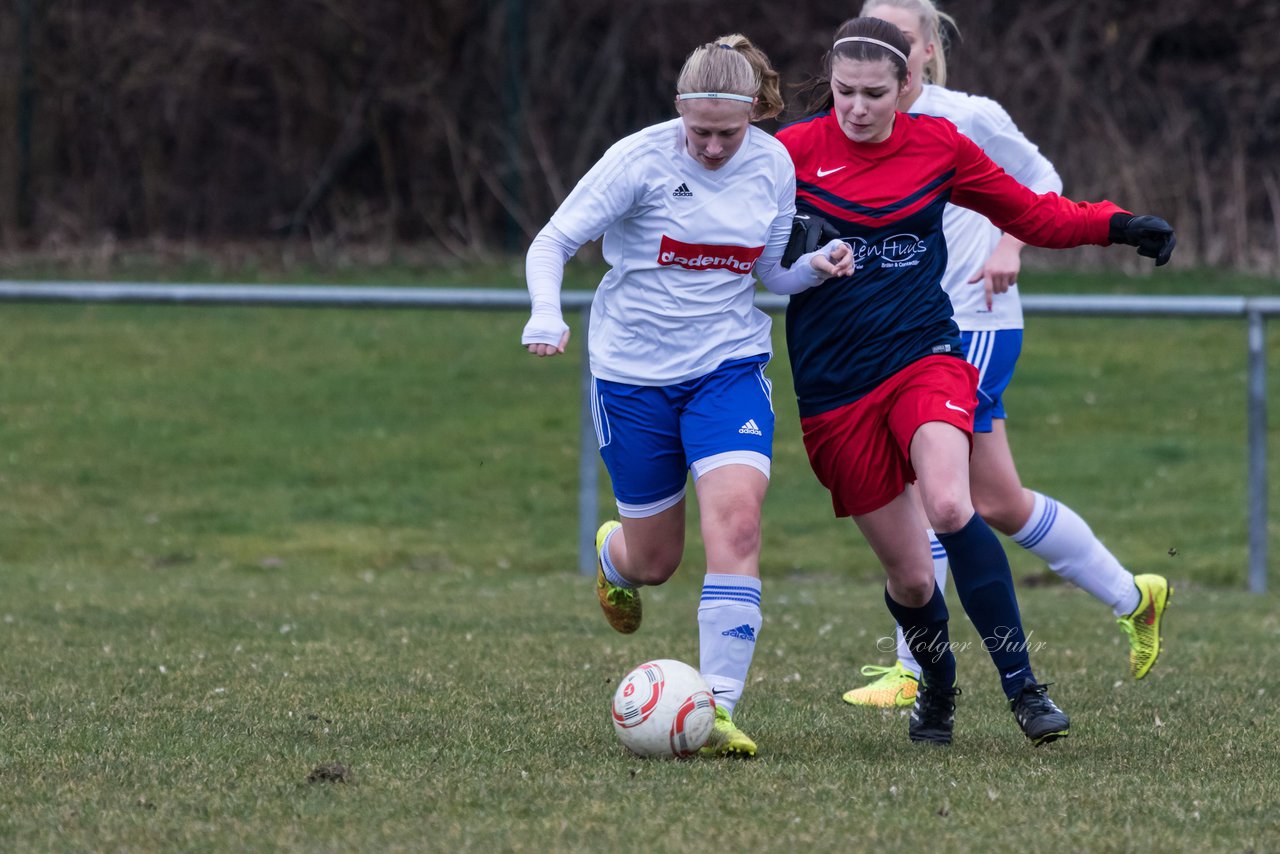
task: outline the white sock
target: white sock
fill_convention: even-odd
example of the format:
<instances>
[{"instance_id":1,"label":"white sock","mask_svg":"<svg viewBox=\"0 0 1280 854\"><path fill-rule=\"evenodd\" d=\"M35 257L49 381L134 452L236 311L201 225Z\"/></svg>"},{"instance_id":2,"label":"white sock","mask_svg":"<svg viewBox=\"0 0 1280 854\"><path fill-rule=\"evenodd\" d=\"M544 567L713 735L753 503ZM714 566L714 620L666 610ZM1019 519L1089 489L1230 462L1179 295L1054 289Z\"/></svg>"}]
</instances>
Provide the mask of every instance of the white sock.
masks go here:
<instances>
[{"instance_id":1,"label":"white sock","mask_svg":"<svg viewBox=\"0 0 1280 854\"><path fill-rule=\"evenodd\" d=\"M609 549L609 542L615 534L619 533L622 529L618 527L613 529L606 535L602 545L600 555L604 576L613 585L629 589L633 589L639 586L619 574L610 556Z\"/></svg>"},{"instance_id":2,"label":"white sock","mask_svg":"<svg viewBox=\"0 0 1280 854\"><path fill-rule=\"evenodd\" d=\"M946 552L932 529L926 529L929 537L936 582L939 590L945 593L948 570L948 562ZM898 661L911 673L918 679L922 670L907 645L901 626L896 627L897 653Z\"/></svg>"},{"instance_id":3,"label":"white sock","mask_svg":"<svg viewBox=\"0 0 1280 854\"><path fill-rule=\"evenodd\" d=\"M1012 537L1013 541L1045 561L1053 572L1083 589L1112 608L1118 617L1136 610L1140 597L1132 576L1097 538L1084 520L1069 507L1051 498L1033 491L1034 505L1032 513L1026 525Z\"/></svg>"},{"instance_id":4,"label":"white sock","mask_svg":"<svg viewBox=\"0 0 1280 854\"><path fill-rule=\"evenodd\" d=\"M761 583L758 578L728 574L706 573L698 614L700 645L700 671L713 692L716 704L731 713L741 696L755 649L757 636L762 624L760 605Z\"/></svg>"}]
</instances>

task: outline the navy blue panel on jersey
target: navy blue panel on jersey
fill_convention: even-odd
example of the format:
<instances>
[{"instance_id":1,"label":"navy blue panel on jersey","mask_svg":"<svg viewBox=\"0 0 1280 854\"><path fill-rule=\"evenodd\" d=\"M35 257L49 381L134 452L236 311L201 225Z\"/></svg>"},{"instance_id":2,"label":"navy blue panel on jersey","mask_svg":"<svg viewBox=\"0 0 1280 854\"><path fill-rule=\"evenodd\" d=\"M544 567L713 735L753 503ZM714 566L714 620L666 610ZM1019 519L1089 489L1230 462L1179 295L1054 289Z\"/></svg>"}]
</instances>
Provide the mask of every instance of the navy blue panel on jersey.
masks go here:
<instances>
[{"instance_id":1,"label":"navy blue panel on jersey","mask_svg":"<svg viewBox=\"0 0 1280 854\"><path fill-rule=\"evenodd\" d=\"M835 279L792 297L786 314L786 332L801 417L815 415L856 400L908 364L929 355L962 353L959 331L953 321L950 300L938 284L946 267L947 253L941 227L941 213L948 199L945 192L917 212L875 228L835 218L827 211L817 209L802 196L798 200L798 212L826 216L854 250L856 269L850 277Z\"/></svg>"}]
</instances>

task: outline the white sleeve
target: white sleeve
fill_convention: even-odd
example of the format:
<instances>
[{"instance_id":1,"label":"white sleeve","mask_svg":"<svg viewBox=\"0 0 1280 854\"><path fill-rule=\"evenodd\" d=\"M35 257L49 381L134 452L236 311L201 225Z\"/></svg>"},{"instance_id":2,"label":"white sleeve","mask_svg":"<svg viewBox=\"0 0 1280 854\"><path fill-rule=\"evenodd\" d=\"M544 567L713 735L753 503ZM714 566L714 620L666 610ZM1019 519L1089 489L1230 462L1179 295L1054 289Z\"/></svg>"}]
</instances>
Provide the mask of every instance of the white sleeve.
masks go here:
<instances>
[{"instance_id":1,"label":"white sleeve","mask_svg":"<svg viewBox=\"0 0 1280 854\"><path fill-rule=\"evenodd\" d=\"M775 294L786 295L798 293L822 283L828 277L811 266L811 260L820 253L830 259L835 249L843 241L833 240L814 252L801 255L790 268L785 268L780 265L782 249L771 255L768 247L755 268L758 277L767 290ZM783 250L787 242L783 241Z\"/></svg>"},{"instance_id":2,"label":"white sleeve","mask_svg":"<svg viewBox=\"0 0 1280 854\"><path fill-rule=\"evenodd\" d=\"M1016 180L1040 195L1048 192L1061 193L1063 186L1062 181L1053 165L1017 127L1005 109L994 101L986 98L974 98L980 106L974 116L972 140L981 147L988 156Z\"/></svg>"},{"instance_id":3,"label":"white sleeve","mask_svg":"<svg viewBox=\"0 0 1280 854\"><path fill-rule=\"evenodd\" d=\"M578 183L532 242L526 256L526 280L531 299L531 316L522 333L522 344L543 344L558 345L568 327L564 322L560 302L560 295L564 266L583 244L600 236L633 207L637 192L630 168L630 145L625 140L612 146Z\"/></svg>"},{"instance_id":4,"label":"white sleeve","mask_svg":"<svg viewBox=\"0 0 1280 854\"><path fill-rule=\"evenodd\" d=\"M793 168L788 181L783 181L782 190L778 199L779 213L771 225L765 249L755 268L756 275L765 288L774 294L787 295L801 292L822 283L827 277L813 268L810 262L816 254L825 253L830 257L830 252L839 241L834 241L812 253L804 254L794 262L790 268L781 267L781 259L789 240L795 212L795 178Z\"/></svg>"},{"instance_id":5,"label":"white sleeve","mask_svg":"<svg viewBox=\"0 0 1280 854\"><path fill-rule=\"evenodd\" d=\"M811 256L805 255L788 269L782 266L782 254L787 251L787 243L791 238L791 221L796 217L796 172L788 154L785 161L786 171L778 185L778 212L769 228L769 237L764 243L764 253L755 264L755 276L765 288L774 293L800 293L822 282L822 276L808 263Z\"/></svg>"},{"instance_id":6,"label":"white sleeve","mask_svg":"<svg viewBox=\"0 0 1280 854\"><path fill-rule=\"evenodd\" d=\"M562 235L580 246L603 235L608 228L631 211L642 193L634 173L635 147L628 139L614 144L582 178L561 204L550 220Z\"/></svg>"},{"instance_id":7,"label":"white sleeve","mask_svg":"<svg viewBox=\"0 0 1280 854\"><path fill-rule=\"evenodd\" d=\"M522 345L541 344L558 345L568 327L563 320L560 298L564 267L581 246L567 237L549 222L532 241L526 256L526 281L531 300L531 316L523 331L521 341Z\"/></svg>"}]
</instances>

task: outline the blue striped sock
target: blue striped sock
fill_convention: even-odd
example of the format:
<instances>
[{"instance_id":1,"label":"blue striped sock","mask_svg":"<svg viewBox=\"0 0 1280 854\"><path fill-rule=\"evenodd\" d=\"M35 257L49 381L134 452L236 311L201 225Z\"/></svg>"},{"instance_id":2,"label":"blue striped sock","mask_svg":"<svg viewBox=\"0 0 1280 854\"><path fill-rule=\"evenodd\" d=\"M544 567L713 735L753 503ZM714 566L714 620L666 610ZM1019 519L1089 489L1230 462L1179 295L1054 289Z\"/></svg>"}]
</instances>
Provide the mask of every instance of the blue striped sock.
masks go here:
<instances>
[{"instance_id":1,"label":"blue striped sock","mask_svg":"<svg viewBox=\"0 0 1280 854\"><path fill-rule=\"evenodd\" d=\"M1070 507L1042 494L1032 491L1034 500L1032 513L1022 529L1013 535L1013 541L1045 561L1053 572L1086 591L1111 607L1116 616L1124 616L1137 608L1140 598L1131 572L1124 567L1097 537L1086 522Z\"/></svg>"},{"instance_id":2,"label":"blue striped sock","mask_svg":"<svg viewBox=\"0 0 1280 854\"><path fill-rule=\"evenodd\" d=\"M761 579L748 576L713 573L706 573L698 614L700 649L700 671L714 693L716 704L731 713L741 696L756 646L756 639L762 624L760 605L761 595Z\"/></svg>"}]
</instances>

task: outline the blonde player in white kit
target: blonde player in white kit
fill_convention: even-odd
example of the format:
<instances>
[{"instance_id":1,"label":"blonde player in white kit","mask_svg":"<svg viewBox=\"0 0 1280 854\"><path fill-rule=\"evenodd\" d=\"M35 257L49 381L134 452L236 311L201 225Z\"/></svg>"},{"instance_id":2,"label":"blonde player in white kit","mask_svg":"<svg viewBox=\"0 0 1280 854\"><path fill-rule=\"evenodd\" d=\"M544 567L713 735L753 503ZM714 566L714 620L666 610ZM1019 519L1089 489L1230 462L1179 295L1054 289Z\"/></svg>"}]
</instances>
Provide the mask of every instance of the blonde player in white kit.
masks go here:
<instances>
[{"instance_id":1,"label":"blonde player in white kit","mask_svg":"<svg viewBox=\"0 0 1280 854\"><path fill-rule=\"evenodd\" d=\"M795 212L795 175L791 159L779 143L749 122L774 117L783 107L777 77L767 58L743 36L733 34L693 50L678 77L676 103L680 117L642 130L613 145L573 190L530 246L525 268L533 309L521 341L536 356L563 354L570 335L561 313L560 290L564 265L582 245L603 235L603 254L610 267L593 299L588 347L593 380L592 407L602 457L609 472L621 522L607 521L597 533L599 601L610 624L621 633L634 632L642 620L638 587L663 583L674 574L685 549L685 483L693 472L708 567L698 611L701 672L715 693L717 724L704 754L754 757L757 745L732 722L761 628L759 560L761 508L769 480L774 419L765 368L771 356L770 318L754 307L754 274L773 292L790 294L851 270L851 252L840 240L802 256L787 270L780 266Z\"/></svg>"},{"instance_id":2,"label":"blonde player in white kit","mask_svg":"<svg viewBox=\"0 0 1280 854\"><path fill-rule=\"evenodd\" d=\"M1002 394L1012 378L1022 341L1023 315L1016 284L1022 243L975 212L948 204L943 220L949 258L943 284L952 302L954 318L961 331L967 360L980 370L979 405L975 417L970 473L972 499L981 516L992 526L1047 562L1053 571L1110 606L1129 639L1129 671L1134 678L1144 678L1160 652L1161 621L1172 590L1162 575L1134 575L1124 568L1072 509L1052 498L1022 487L1007 439ZM899 98L899 110L948 118L1013 177L1038 193L1062 191L1062 182L1053 166L1025 136L1001 106L990 99L945 89L946 68L939 18L946 18L930 0L868 0L860 13L896 24L912 46L907 62L914 85ZM863 675L877 677L869 684L844 693L849 704L882 707L913 705L920 669L897 631L897 660L891 667L864 666ZM945 587L947 567L945 552L930 531L939 588Z\"/></svg>"}]
</instances>

